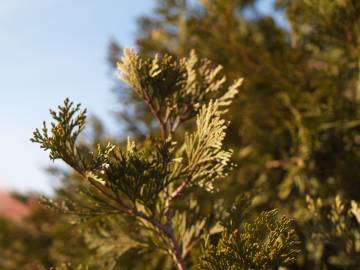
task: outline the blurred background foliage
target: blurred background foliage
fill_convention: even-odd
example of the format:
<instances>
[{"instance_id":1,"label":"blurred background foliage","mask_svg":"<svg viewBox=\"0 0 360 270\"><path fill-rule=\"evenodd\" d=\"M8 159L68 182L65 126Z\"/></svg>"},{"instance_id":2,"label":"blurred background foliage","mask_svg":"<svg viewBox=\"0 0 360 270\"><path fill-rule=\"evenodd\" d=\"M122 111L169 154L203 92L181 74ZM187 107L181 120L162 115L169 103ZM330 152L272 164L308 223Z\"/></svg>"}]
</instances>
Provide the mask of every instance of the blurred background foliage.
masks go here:
<instances>
[{"instance_id":1,"label":"blurred background foliage","mask_svg":"<svg viewBox=\"0 0 360 270\"><path fill-rule=\"evenodd\" d=\"M231 122L225 144L234 149L233 161L239 165L221 185L220 196L226 198L223 204L229 204L239 193L256 190L256 196L251 210L253 214L275 208L281 213L294 219L301 242L301 251L296 262L288 269L360 269L360 212L358 203L360 199L360 117L360 0L279 0L274 3L275 10L272 16L261 14L257 8L259 1L251 0L159 0L151 16L140 18L137 43L140 54L168 53L180 58L195 49L198 55L221 65L230 81L238 77L245 77L244 84L227 117ZM4 218L0 222L0 269L45 269L69 261L75 264L88 263L95 269L103 269L98 262L92 262L94 254L114 250L113 243L102 236L102 250L90 243L95 234L92 230L70 225L64 227L62 220L69 218L34 205L32 213L21 224ZM145 138L151 134L159 133L145 107L133 93L124 89L124 85L115 83L113 91L125 109L116 113L116 119L133 138ZM116 269L172 269L168 258L156 253L140 253L131 248L112 255L115 259ZM53 197L60 198L65 194L77 196L72 178L79 177L74 173L53 168L52 173L64 179ZM99 142L110 140L122 143L126 138L108 138L103 132L100 122L94 119L91 139L94 146ZM109 44L108 59L110 67L115 69L115 64L121 56L121 44L113 41ZM203 210L213 207L212 199L203 195ZM286 24L279 24L276 16L286 16ZM190 257L196 259L200 252L195 247Z\"/></svg>"}]
</instances>

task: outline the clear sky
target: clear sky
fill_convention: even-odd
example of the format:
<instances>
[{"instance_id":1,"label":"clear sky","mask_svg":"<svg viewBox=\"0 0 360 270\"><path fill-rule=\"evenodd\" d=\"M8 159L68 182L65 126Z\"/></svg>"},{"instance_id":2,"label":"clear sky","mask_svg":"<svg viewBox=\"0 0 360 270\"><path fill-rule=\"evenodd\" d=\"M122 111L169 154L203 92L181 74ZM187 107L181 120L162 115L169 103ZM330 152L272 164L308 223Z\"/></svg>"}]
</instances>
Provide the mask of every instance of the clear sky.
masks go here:
<instances>
[{"instance_id":1,"label":"clear sky","mask_svg":"<svg viewBox=\"0 0 360 270\"><path fill-rule=\"evenodd\" d=\"M90 113L98 116L111 126L111 112L117 105L111 90L113 83L106 60L106 52L109 41L113 38L123 46L133 47L137 29L136 20L139 16L150 13L156 0L0 0L0 144L0 188L16 189L21 191L32 190L46 192L51 190L51 179L44 171L50 164L47 153L43 152L38 145L32 144L29 140L34 129L41 126L43 120L49 120L48 109L56 107L67 97L76 102L81 102ZM263 0L258 7L261 13L270 13L273 0Z\"/></svg>"},{"instance_id":2,"label":"clear sky","mask_svg":"<svg viewBox=\"0 0 360 270\"><path fill-rule=\"evenodd\" d=\"M111 111L116 104L110 89L113 83L106 60L106 52L110 39L115 38L123 46L133 46L136 33L136 18L151 11L155 2L150 0L0 0L0 165L0 189L5 187L11 189L49 191L51 183L44 170L50 164L47 154L29 141L35 127L41 127L42 120L49 120L48 109L59 105L66 96L76 102L81 102L92 113L98 115L103 119L111 119Z\"/></svg>"}]
</instances>

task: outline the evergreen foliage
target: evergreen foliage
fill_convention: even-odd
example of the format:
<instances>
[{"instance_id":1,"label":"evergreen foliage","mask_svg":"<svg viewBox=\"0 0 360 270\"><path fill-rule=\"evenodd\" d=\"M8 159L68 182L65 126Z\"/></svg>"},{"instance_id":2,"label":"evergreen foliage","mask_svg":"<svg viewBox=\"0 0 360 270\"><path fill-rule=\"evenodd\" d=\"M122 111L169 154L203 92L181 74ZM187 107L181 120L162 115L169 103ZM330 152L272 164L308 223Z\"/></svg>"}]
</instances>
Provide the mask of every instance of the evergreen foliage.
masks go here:
<instances>
[{"instance_id":1,"label":"evergreen foliage","mask_svg":"<svg viewBox=\"0 0 360 270\"><path fill-rule=\"evenodd\" d=\"M209 269L213 270L228 269L270 269L280 265L287 265L293 263L296 257L298 242L295 232L291 227L291 222L288 218L284 216L280 219L277 218L278 212L274 210L260 213L253 222L244 222L246 211L249 204L245 197L236 201L228 213L222 224L224 228L216 245L211 245L209 238L205 245L205 249L204 253L200 259L200 269Z\"/></svg>"},{"instance_id":2,"label":"evergreen foliage","mask_svg":"<svg viewBox=\"0 0 360 270\"><path fill-rule=\"evenodd\" d=\"M94 123L92 141L85 144L80 135L85 126L86 112L68 100L55 112L51 112L53 123L35 132L33 140L50 152L50 159L62 159L75 170L63 172L64 183L52 198L42 200L52 209L39 209L26 221L29 226L24 227L5 220L0 221L0 269L48 269L53 266L62 269L170 269L179 268L206 269L359 269L360 239L359 189L360 161L359 149L360 31L360 2L355 0L274 0L277 10L269 17L256 9L263 0L158 0L154 13L139 20L138 52L124 50L115 42L111 43L108 58L112 67L121 69L120 78L132 90L127 92L123 83L116 84L114 91L125 108L118 115L121 124L132 139L106 138L98 121ZM237 94L241 81L236 79L239 75L247 79ZM286 15L286 25L277 23L281 15ZM252 195L238 196L249 191Z\"/></svg>"},{"instance_id":3,"label":"evergreen foliage","mask_svg":"<svg viewBox=\"0 0 360 270\"><path fill-rule=\"evenodd\" d=\"M195 52L191 52L189 57L178 60L166 55L143 58L133 51L125 49L123 58L119 61L120 79L129 84L137 95L142 99L157 122L161 132L161 140L150 139L142 145L129 139L125 147L110 142L104 145L99 144L94 152L78 142L78 138L85 125L86 111L66 99L64 105L58 106L58 112L50 111L53 121L48 128L45 122L42 130L36 129L32 141L39 144L44 150L48 150L50 159L60 159L72 167L83 179L78 188L84 196L79 200L69 199L58 202L50 199L44 199L45 204L62 212L76 216L74 222L90 225L90 229L85 234L85 240L90 249L96 250L97 257L92 260L93 264L108 269L118 268L117 259L125 252L134 247L143 249L158 250L168 255L177 269L185 269L189 266L196 265L196 261L189 262L187 258L194 248L203 239L216 223L217 213L213 213L215 219L209 222L207 217L197 212L198 199L195 190L207 193L216 192L217 181L227 177L232 151L224 149L223 142L225 136L226 122L222 117L237 92L242 80L237 80L232 84L225 84L226 78L220 74L222 68L211 64L208 60L198 60ZM228 259L226 269L236 268L246 264L250 267L284 265L294 261L297 241L287 218L277 220L275 211L263 212L252 224L246 224L240 234L230 231L226 224L218 245L230 244L236 253L236 260ZM195 116L195 124L194 129L183 134L183 139L174 140L172 136L180 125ZM211 251L212 246L205 246L206 260L218 260ZM175 203L185 194L191 199L180 208ZM236 220L233 213L227 217L229 224ZM126 222L132 231L128 232L120 226ZM264 252L259 251L260 246L266 247ZM127 233L125 237L118 233Z\"/></svg>"}]
</instances>

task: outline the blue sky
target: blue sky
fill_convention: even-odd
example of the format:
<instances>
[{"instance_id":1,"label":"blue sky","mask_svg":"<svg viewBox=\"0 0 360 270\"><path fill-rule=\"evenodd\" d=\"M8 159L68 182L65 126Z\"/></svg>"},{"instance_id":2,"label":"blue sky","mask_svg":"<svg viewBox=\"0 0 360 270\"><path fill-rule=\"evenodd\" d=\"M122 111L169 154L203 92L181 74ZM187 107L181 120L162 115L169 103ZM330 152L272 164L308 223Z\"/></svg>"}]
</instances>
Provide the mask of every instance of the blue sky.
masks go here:
<instances>
[{"instance_id":1,"label":"blue sky","mask_svg":"<svg viewBox=\"0 0 360 270\"><path fill-rule=\"evenodd\" d=\"M41 126L42 120L49 120L48 108L54 108L67 97L76 102L81 102L90 112L102 118L110 129L115 129L111 124L111 113L117 104L110 90L113 84L106 61L106 52L109 41L114 37L122 46L133 47L137 29L136 20L139 16L151 12L156 0L54 0L0 0L0 140L0 188L16 189L21 191L34 190L45 192L51 191L51 179L44 171L50 164L47 153L43 152L38 145L32 144L29 140L34 129ZM269 13L273 0L264 0L258 7L262 13Z\"/></svg>"},{"instance_id":2,"label":"blue sky","mask_svg":"<svg viewBox=\"0 0 360 270\"><path fill-rule=\"evenodd\" d=\"M133 46L136 32L136 18L151 10L155 2L148 0L124 1L112 0L0 0L0 126L0 188L27 190L49 191L51 183L44 170L50 164L47 154L29 141L35 127L40 127L43 120L49 120L48 108L53 108L62 102L65 97L83 104L92 113L98 115L103 119L111 119L111 112L116 104L110 89L113 83L106 60L106 50L110 39L115 38L124 46Z\"/></svg>"}]
</instances>

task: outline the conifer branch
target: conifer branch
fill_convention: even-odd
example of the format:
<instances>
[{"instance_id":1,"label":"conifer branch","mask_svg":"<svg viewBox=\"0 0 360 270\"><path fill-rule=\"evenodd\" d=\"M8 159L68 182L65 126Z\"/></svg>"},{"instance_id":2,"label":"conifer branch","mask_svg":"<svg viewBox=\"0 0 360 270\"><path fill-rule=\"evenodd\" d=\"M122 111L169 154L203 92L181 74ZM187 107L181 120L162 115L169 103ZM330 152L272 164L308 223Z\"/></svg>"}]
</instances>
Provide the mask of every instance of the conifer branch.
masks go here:
<instances>
[{"instance_id":1,"label":"conifer branch","mask_svg":"<svg viewBox=\"0 0 360 270\"><path fill-rule=\"evenodd\" d=\"M66 208L73 213L85 213L87 218L103 213L120 213L135 219L146 235L145 241L170 255L177 269L186 270L186 258L192 246L200 240L205 225L201 218L189 227L186 221L188 216L192 215L191 210L181 211L175 207L174 202L185 190L197 187L212 193L215 189L214 184L216 180L226 178L227 170L231 169L230 158L233 151L222 149L227 123L220 117L226 112L241 84L241 80L237 80L227 88L224 84L226 80L224 76L220 76L221 66L211 68L209 61L198 59L193 51L189 58L177 61L168 56L143 59L133 52L126 50L123 59L119 64L122 79L129 84L148 107L154 118L158 122L161 133L161 141L140 150L133 141L129 140L125 148L114 144L98 145L97 150L93 152L78 142L78 136L85 126L86 112L80 110L80 105L74 106L67 98L63 106L59 106L59 113L51 111L53 121L49 131L45 123L42 131L36 130L32 141L40 144L44 150L50 150L50 159L62 159L85 179L84 187L88 184L91 188L83 194L89 199L88 205L83 203ZM180 148L172 139L173 134L181 124L195 116L196 130L186 133Z\"/></svg>"}]
</instances>

